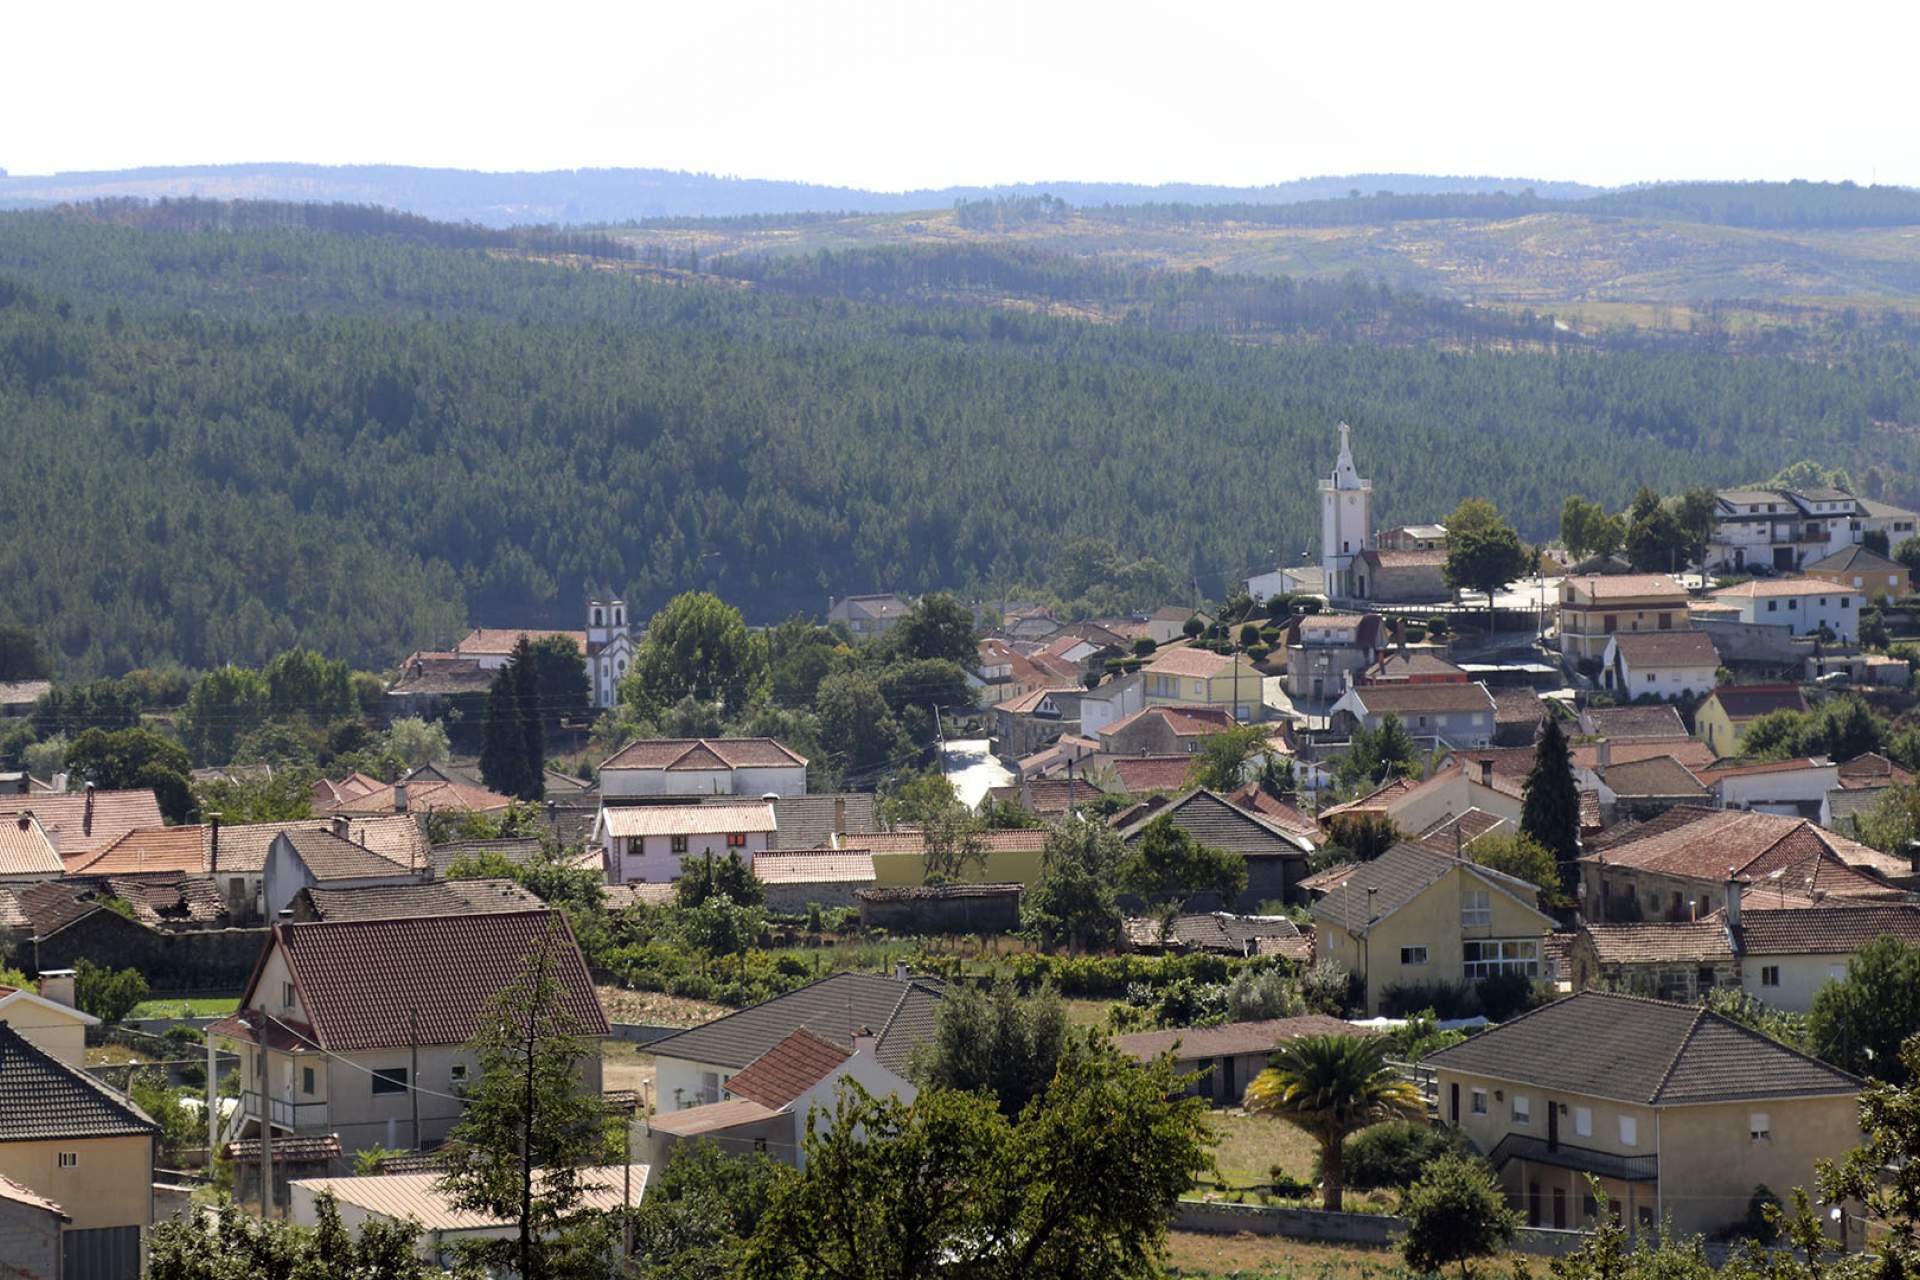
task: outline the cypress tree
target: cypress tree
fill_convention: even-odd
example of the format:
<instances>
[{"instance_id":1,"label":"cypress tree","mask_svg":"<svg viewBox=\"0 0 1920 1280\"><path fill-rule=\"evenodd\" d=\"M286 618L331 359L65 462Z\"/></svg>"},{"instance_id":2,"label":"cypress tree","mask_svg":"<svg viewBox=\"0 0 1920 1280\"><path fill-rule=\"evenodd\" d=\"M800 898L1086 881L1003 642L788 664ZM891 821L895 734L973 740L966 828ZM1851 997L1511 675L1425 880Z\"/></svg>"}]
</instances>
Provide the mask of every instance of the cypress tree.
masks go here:
<instances>
[{"instance_id":1,"label":"cypress tree","mask_svg":"<svg viewBox=\"0 0 1920 1280\"><path fill-rule=\"evenodd\" d=\"M1521 831L1552 853L1561 872L1563 892L1573 893L1577 880L1577 860L1579 856L1580 800L1573 770L1570 745L1556 718L1549 718L1536 747L1535 760L1524 785Z\"/></svg>"},{"instance_id":2,"label":"cypress tree","mask_svg":"<svg viewBox=\"0 0 1920 1280\"><path fill-rule=\"evenodd\" d=\"M513 793L522 800L538 801L544 798L544 713L539 665L530 640L523 634L517 641L506 668L513 673L516 697L518 701L522 739L522 757L526 771L522 787Z\"/></svg>"},{"instance_id":3,"label":"cypress tree","mask_svg":"<svg viewBox=\"0 0 1920 1280\"><path fill-rule=\"evenodd\" d=\"M483 780L490 789L502 795L521 797L529 785L526 729L522 722L522 702L519 689L519 675L510 661L497 672L489 691L479 765Z\"/></svg>"}]
</instances>

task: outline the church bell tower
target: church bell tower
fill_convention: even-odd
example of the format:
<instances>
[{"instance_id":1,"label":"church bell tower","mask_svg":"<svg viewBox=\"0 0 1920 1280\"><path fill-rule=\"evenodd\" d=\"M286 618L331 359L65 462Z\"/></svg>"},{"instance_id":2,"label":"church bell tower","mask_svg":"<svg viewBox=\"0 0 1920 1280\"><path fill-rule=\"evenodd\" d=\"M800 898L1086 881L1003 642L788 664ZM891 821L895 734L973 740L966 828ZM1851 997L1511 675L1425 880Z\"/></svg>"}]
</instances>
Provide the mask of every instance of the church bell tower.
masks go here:
<instances>
[{"instance_id":1,"label":"church bell tower","mask_svg":"<svg viewBox=\"0 0 1920 1280\"><path fill-rule=\"evenodd\" d=\"M1339 424L1339 452L1331 474L1319 482L1322 510L1321 561L1326 577L1326 592L1330 598L1352 597L1367 594L1356 578L1354 567L1357 553L1372 547L1371 506L1371 482L1358 476L1350 450L1350 427L1344 423Z\"/></svg>"}]
</instances>

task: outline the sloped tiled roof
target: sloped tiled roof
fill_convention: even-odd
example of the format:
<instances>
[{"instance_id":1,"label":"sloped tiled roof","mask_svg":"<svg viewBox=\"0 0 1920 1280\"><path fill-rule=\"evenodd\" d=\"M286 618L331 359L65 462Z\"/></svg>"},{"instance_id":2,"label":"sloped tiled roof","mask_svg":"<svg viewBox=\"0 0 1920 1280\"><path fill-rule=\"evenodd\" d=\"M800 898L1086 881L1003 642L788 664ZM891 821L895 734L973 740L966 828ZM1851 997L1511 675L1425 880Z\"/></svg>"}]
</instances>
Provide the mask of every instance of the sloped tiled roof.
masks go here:
<instances>
[{"instance_id":1,"label":"sloped tiled roof","mask_svg":"<svg viewBox=\"0 0 1920 1280\"><path fill-rule=\"evenodd\" d=\"M158 827L130 830L111 844L90 854L67 860L68 874L91 875L197 874L206 871L207 828L200 826Z\"/></svg>"},{"instance_id":2,"label":"sloped tiled roof","mask_svg":"<svg viewBox=\"0 0 1920 1280\"><path fill-rule=\"evenodd\" d=\"M1467 671L1433 653L1422 650L1390 653L1363 671L1363 682L1378 683L1401 681L1417 678L1445 679L1460 683L1468 682Z\"/></svg>"},{"instance_id":3,"label":"sloped tiled roof","mask_svg":"<svg viewBox=\"0 0 1920 1280\"><path fill-rule=\"evenodd\" d=\"M1628 667L1647 668L1718 668L1719 654L1711 639L1702 631L1680 630L1663 632L1622 632L1614 634L1611 643Z\"/></svg>"},{"instance_id":4,"label":"sloped tiled roof","mask_svg":"<svg viewBox=\"0 0 1920 1280\"><path fill-rule=\"evenodd\" d=\"M833 1045L851 1051L854 1033L864 1027L879 1035L875 1057L895 1072L902 1070L913 1047L932 1035L934 1013L941 993L939 984L923 977L904 981L882 975L843 971L786 994L654 1042L648 1047L654 1055L736 1069L744 1068L801 1027Z\"/></svg>"},{"instance_id":5,"label":"sloped tiled roof","mask_svg":"<svg viewBox=\"0 0 1920 1280\"><path fill-rule=\"evenodd\" d=\"M852 1056L848 1050L827 1042L803 1026L797 1028L767 1052L730 1078L725 1087L730 1094L775 1109L784 1107L813 1087Z\"/></svg>"},{"instance_id":6,"label":"sloped tiled roof","mask_svg":"<svg viewBox=\"0 0 1920 1280\"><path fill-rule=\"evenodd\" d=\"M1031 689L1012 698L994 705L994 710L1009 715L1031 715L1037 713L1048 700L1056 694L1065 692L1064 687L1040 687Z\"/></svg>"},{"instance_id":7,"label":"sloped tiled roof","mask_svg":"<svg viewBox=\"0 0 1920 1280\"><path fill-rule=\"evenodd\" d=\"M1852 544L1844 549L1804 566L1808 572L1850 572L1862 574L1889 574L1907 572L1904 565L1873 552L1861 544Z\"/></svg>"},{"instance_id":8,"label":"sloped tiled roof","mask_svg":"<svg viewBox=\"0 0 1920 1280\"><path fill-rule=\"evenodd\" d=\"M425 1045L463 1044L471 1040L494 994L518 980L543 945L550 946L556 974L565 991L564 1005L587 1037L605 1037L608 1028L584 961L561 914L543 910L357 921L295 923L274 925L275 944L288 959L300 1002L322 1047L334 1052L391 1047L408 1044L410 1015L418 1012L418 1043ZM241 1006L250 1006L261 969L257 967Z\"/></svg>"},{"instance_id":9,"label":"sloped tiled roof","mask_svg":"<svg viewBox=\"0 0 1920 1280\"><path fill-rule=\"evenodd\" d=\"M1708 792L1701 779L1671 755L1661 755L1611 765L1604 775L1606 786L1618 795L1632 797L1679 797L1704 798Z\"/></svg>"},{"instance_id":10,"label":"sloped tiled roof","mask_svg":"<svg viewBox=\"0 0 1920 1280\"><path fill-rule=\"evenodd\" d=\"M1582 727L1596 736L1612 740L1616 748L1626 741L1641 740L1686 740L1689 735L1676 707L1669 704L1587 708L1579 714Z\"/></svg>"},{"instance_id":11,"label":"sloped tiled roof","mask_svg":"<svg viewBox=\"0 0 1920 1280\"><path fill-rule=\"evenodd\" d=\"M1401 550L1369 548L1359 553L1359 557L1379 567L1389 569L1428 568L1443 568L1449 553L1443 549L1419 549Z\"/></svg>"},{"instance_id":12,"label":"sloped tiled roof","mask_svg":"<svg viewBox=\"0 0 1920 1280\"><path fill-rule=\"evenodd\" d=\"M1188 646L1160 650L1152 662L1146 665L1143 670L1148 673L1193 678L1210 678L1229 670L1236 660L1232 657Z\"/></svg>"},{"instance_id":13,"label":"sloped tiled roof","mask_svg":"<svg viewBox=\"0 0 1920 1280\"><path fill-rule=\"evenodd\" d=\"M1851 590L1824 579L1793 578L1789 579L1755 579L1711 592L1711 599L1728 600L1833 595Z\"/></svg>"},{"instance_id":14,"label":"sloped tiled roof","mask_svg":"<svg viewBox=\"0 0 1920 1280\"><path fill-rule=\"evenodd\" d=\"M1823 905L1816 910L1770 909L1756 905L1743 907L1737 931L1744 953L1755 955L1812 954L1852 954L1882 936L1891 936L1909 944L1920 944L1920 903L1889 903L1866 905ZM1755 904L1764 901L1765 895L1757 892L1745 900Z\"/></svg>"},{"instance_id":15,"label":"sloped tiled roof","mask_svg":"<svg viewBox=\"0 0 1920 1280\"><path fill-rule=\"evenodd\" d=\"M1685 588L1671 576L1663 574L1621 574L1617 575L1587 575L1566 578L1566 585L1577 588L1591 599L1597 601L1645 597L1668 597L1685 598Z\"/></svg>"},{"instance_id":16,"label":"sloped tiled roof","mask_svg":"<svg viewBox=\"0 0 1920 1280\"><path fill-rule=\"evenodd\" d=\"M1422 845L1402 841L1371 861L1359 863L1342 883L1330 887L1311 909L1315 919L1359 929L1369 926L1369 907L1373 920L1384 919L1416 899L1458 867L1467 869L1470 875L1498 886L1524 904L1537 910L1538 888L1506 874Z\"/></svg>"},{"instance_id":17,"label":"sloped tiled roof","mask_svg":"<svg viewBox=\"0 0 1920 1280\"><path fill-rule=\"evenodd\" d=\"M1837 764L1839 785L1844 789L1873 788L1913 782L1914 775L1879 753L1864 753Z\"/></svg>"},{"instance_id":18,"label":"sloped tiled roof","mask_svg":"<svg viewBox=\"0 0 1920 1280\"><path fill-rule=\"evenodd\" d=\"M1833 895L1879 897L1893 893L1884 882L1847 866L1820 829L1803 819L1746 810L1708 811L1670 811L1653 821L1637 826L1617 840L1590 846L1582 861L1603 857L1610 867L1637 869L1688 878L1724 882L1730 873L1752 883L1774 878L1792 891L1814 887Z\"/></svg>"},{"instance_id":19,"label":"sloped tiled roof","mask_svg":"<svg viewBox=\"0 0 1920 1280\"><path fill-rule=\"evenodd\" d=\"M364 795L344 798L334 803L316 806L326 813L349 815L405 814L414 812L453 811L476 813L494 813L510 808L515 802L513 798L467 782L403 779L406 789L406 805L400 806L396 789L402 783L386 784Z\"/></svg>"},{"instance_id":20,"label":"sloped tiled roof","mask_svg":"<svg viewBox=\"0 0 1920 1280\"><path fill-rule=\"evenodd\" d=\"M1256 784L1249 784L1223 797L1231 804L1256 814L1284 829L1301 835L1318 843L1322 838L1322 834L1315 819L1295 807L1269 795Z\"/></svg>"},{"instance_id":21,"label":"sloped tiled roof","mask_svg":"<svg viewBox=\"0 0 1920 1280\"><path fill-rule=\"evenodd\" d=\"M859 850L833 850L829 851L792 851L757 855L753 861L753 874L767 885L796 885L837 883L870 884L875 881L872 853Z\"/></svg>"},{"instance_id":22,"label":"sloped tiled roof","mask_svg":"<svg viewBox=\"0 0 1920 1280\"><path fill-rule=\"evenodd\" d=\"M1458 815L1446 817L1436 822L1420 833L1419 838L1422 842L1451 852L1457 837L1460 848L1468 847L1472 842L1506 824L1506 818L1473 806Z\"/></svg>"},{"instance_id":23,"label":"sloped tiled roof","mask_svg":"<svg viewBox=\"0 0 1920 1280\"><path fill-rule=\"evenodd\" d=\"M1194 758L1190 755L1155 755L1151 756L1115 757L1106 760L1101 767L1111 769L1124 791L1130 795L1176 791L1185 786L1193 770Z\"/></svg>"},{"instance_id":24,"label":"sloped tiled roof","mask_svg":"<svg viewBox=\"0 0 1920 1280\"><path fill-rule=\"evenodd\" d=\"M1138 723L1150 720L1161 720L1174 735L1182 737L1204 737L1218 734L1234 727L1237 723L1230 712L1223 708L1172 706L1150 706L1101 727L1098 736L1104 740Z\"/></svg>"},{"instance_id":25,"label":"sloped tiled roof","mask_svg":"<svg viewBox=\"0 0 1920 1280\"><path fill-rule=\"evenodd\" d=\"M1823 759L1801 757L1782 760L1745 763L1717 763L1712 767L1698 771L1701 780L1710 786L1724 778L1787 773L1798 773L1835 767Z\"/></svg>"},{"instance_id":26,"label":"sloped tiled roof","mask_svg":"<svg viewBox=\"0 0 1920 1280\"><path fill-rule=\"evenodd\" d=\"M1044 848L1048 832L1042 828L996 830L981 832L975 837L986 852L1038 852ZM920 854L926 852L925 834L917 829L861 834L857 842L872 855L901 854Z\"/></svg>"},{"instance_id":27,"label":"sloped tiled roof","mask_svg":"<svg viewBox=\"0 0 1920 1280\"><path fill-rule=\"evenodd\" d=\"M1249 856L1304 856L1304 839L1253 813L1230 804L1219 794L1203 789L1198 789L1119 829L1122 839L1131 842L1139 837L1150 823L1165 816L1201 844Z\"/></svg>"},{"instance_id":28,"label":"sloped tiled roof","mask_svg":"<svg viewBox=\"0 0 1920 1280\"><path fill-rule=\"evenodd\" d=\"M38 1048L5 1023L0 1023L0 1141L94 1138L156 1133L159 1127L136 1106L120 1098L87 1073L71 1067Z\"/></svg>"},{"instance_id":29,"label":"sloped tiled roof","mask_svg":"<svg viewBox=\"0 0 1920 1280\"><path fill-rule=\"evenodd\" d=\"M50 877L64 874L65 864L35 816L31 812L0 816L0 877Z\"/></svg>"},{"instance_id":30,"label":"sloped tiled roof","mask_svg":"<svg viewBox=\"0 0 1920 1280\"><path fill-rule=\"evenodd\" d=\"M1297 1017L1221 1024L1207 1027L1173 1029L1135 1033L1113 1037L1114 1048L1141 1061L1149 1061L1171 1050L1181 1060L1266 1052L1286 1041L1306 1036L1335 1035L1363 1037L1373 1033L1342 1020L1317 1013Z\"/></svg>"},{"instance_id":31,"label":"sloped tiled roof","mask_svg":"<svg viewBox=\"0 0 1920 1280\"><path fill-rule=\"evenodd\" d=\"M448 1193L440 1188L441 1171L300 1179L292 1183L318 1195L327 1194L369 1216L400 1222L409 1220L426 1233L480 1232L508 1225L507 1219L456 1207ZM635 1204L641 1200L650 1174L649 1165L634 1164L629 1171L618 1164L577 1169L583 1209L604 1213L621 1209L623 1198L630 1194ZM544 1175L536 1170L535 1185L542 1183Z\"/></svg>"},{"instance_id":32,"label":"sloped tiled roof","mask_svg":"<svg viewBox=\"0 0 1920 1280\"><path fill-rule=\"evenodd\" d=\"M1351 692L1371 714L1382 715L1390 713L1401 716L1424 713L1489 712L1493 710L1493 700L1484 685L1478 683L1456 684L1430 684L1390 683L1378 685L1356 686Z\"/></svg>"},{"instance_id":33,"label":"sloped tiled roof","mask_svg":"<svg viewBox=\"0 0 1920 1280\"><path fill-rule=\"evenodd\" d=\"M728 1099L723 1101L660 1112L649 1119L649 1130L686 1139L719 1132L742 1125L766 1121L779 1114L777 1110L748 1099Z\"/></svg>"},{"instance_id":34,"label":"sloped tiled roof","mask_svg":"<svg viewBox=\"0 0 1920 1280\"><path fill-rule=\"evenodd\" d=\"M510 654L521 637L533 642L557 636L574 640L583 655L587 652L587 637L584 631L501 628L477 628L455 645L452 652L460 656L495 655Z\"/></svg>"},{"instance_id":35,"label":"sloped tiled roof","mask_svg":"<svg viewBox=\"0 0 1920 1280\"><path fill-rule=\"evenodd\" d=\"M402 866L424 866L430 864L429 846L418 819L408 814L386 814L340 818L346 825L346 838ZM218 834L218 846L211 869L220 872L261 872L275 837L286 831L337 831L334 818L322 817L300 821L222 826Z\"/></svg>"},{"instance_id":36,"label":"sloped tiled roof","mask_svg":"<svg viewBox=\"0 0 1920 1280\"><path fill-rule=\"evenodd\" d=\"M1584 930L1600 963L1604 965L1624 964L1679 963L1706 964L1732 960L1734 955L1724 920L1717 915L1703 920L1677 922L1589 923Z\"/></svg>"},{"instance_id":37,"label":"sloped tiled roof","mask_svg":"<svg viewBox=\"0 0 1920 1280\"><path fill-rule=\"evenodd\" d=\"M484 912L540 910L544 905L535 894L509 879L475 879L341 889L308 888L304 891L316 920L332 921L404 918Z\"/></svg>"},{"instance_id":38,"label":"sloped tiled roof","mask_svg":"<svg viewBox=\"0 0 1920 1280\"><path fill-rule=\"evenodd\" d=\"M1693 739L1673 741L1639 741L1619 742L1609 741L1606 745L1611 768L1623 764L1662 757L1671 757L1691 770L1699 770L1710 766L1715 758L1714 752L1703 742ZM1572 749L1572 760L1576 767L1598 771L1601 751L1599 743L1576 744Z\"/></svg>"},{"instance_id":39,"label":"sloped tiled roof","mask_svg":"<svg viewBox=\"0 0 1920 1280\"><path fill-rule=\"evenodd\" d=\"M1531 1011L1426 1057L1430 1067L1535 1085L1547 1089L1657 1106L1693 1104L1763 1098L1855 1094L1862 1081L1700 1007L1588 990Z\"/></svg>"},{"instance_id":40,"label":"sloped tiled roof","mask_svg":"<svg viewBox=\"0 0 1920 1280\"><path fill-rule=\"evenodd\" d=\"M1759 716L1776 709L1783 709L1801 712L1807 711L1807 705L1799 687L1792 685L1750 685L1746 686L1727 686L1716 689L1710 696L1731 720L1743 720Z\"/></svg>"},{"instance_id":41,"label":"sloped tiled roof","mask_svg":"<svg viewBox=\"0 0 1920 1280\"><path fill-rule=\"evenodd\" d=\"M603 811L603 824L607 835L626 838L679 835L700 835L737 832L772 832L777 828L773 806L766 801L719 804L630 805L609 807Z\"/></svg>"},{"instance_id":42,"label":"sloped tiled roof","mask_svg":"<svg viewBox=\"0 0 1920 1280\"><path fill-rule=\"evenodd\" d=\"M97 852L135 828L161 828L165 822L152 789L110 791L97 789L91 793L92 817L87 819L88 793L84 791L0 796L0 815L31 811L64 861Z\"/></svg>"},{"instance_id":43,"label":"sloped tiled roof","mask_svg":"<svg viewBox=\"0 0 1920 1280\"><path fill-rule=\"evenodd\" d=\"M1413 791L1420 783L1414 779L1402 776L1391 779L1372 791L1353 800L1321 810L1318 816L1323 827L1332 819L1349 814L1386 812L1393 802Z\"/></svg>"},{"instance_id":44,"label":"sloped tiled roof","mask_svg":"<svg viewBox=\"0 0 1920 1280\"><path fill-rule=\"evenodd\" d=\"M732 768L805 766L807 760L772 738L755 738L671 739L642 739L629 744L603 763L601 769L667 770L697 768Z\"/></svg>"},{"instance_id":45,"label":"sloped tiled roof","mask_svg":"<svg viewBox=\"0 0 1920 1280\"><path fill-rule=\"evenodd\" d=\"M400 877L413 874L414 870L328 831L296 830L281 833L280 839L288 843L316 880L321 882L344 880Z\"/></svg>"},{"instance_id":46,"label":"sloped tiled roof","mask_svg":"<svg viewBox=\"0 0 1920 1280\"><path fill-rule=\"evenodd\" d=\"M228 902L211 876L184 875L171 877L147 876L131 879L111 878L106 881L107 892L131 905L136 920L153 927L173 925L218 923L228 916Z\"/></svg>"},{"instance_id":47,"label":"sloped tiled roof","mask_svg":"<svg viewBox=\"0 0 1920 1280\"><path fill-rule=\"evenodd\" d=\"M70 1216L61 1205L36 1193L29 1188L4 1176L0 1176L0 1198L34 1209L40 1210L56 1215L63 1221L71 1221Z\"/></svg>"}]
</instances>

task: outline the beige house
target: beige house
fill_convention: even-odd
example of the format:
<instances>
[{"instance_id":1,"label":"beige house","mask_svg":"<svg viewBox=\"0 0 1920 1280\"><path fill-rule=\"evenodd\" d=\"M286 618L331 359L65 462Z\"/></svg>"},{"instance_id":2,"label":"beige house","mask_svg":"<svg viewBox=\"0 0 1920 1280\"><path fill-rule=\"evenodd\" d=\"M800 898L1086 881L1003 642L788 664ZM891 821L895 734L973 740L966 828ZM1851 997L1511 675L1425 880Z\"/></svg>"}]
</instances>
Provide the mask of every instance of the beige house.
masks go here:
<instances>
[{"instance_id":1,"label":"beige house","mask_svg":"<svg viewBox=\"0 0 1920 1280\"><path fill-rule=\"evenodd\" d=\"M679 878L686 860L710 857L720 860L735 852L751 868L755 858L773 846L778 825L772 802L762 801L733 804L651 804L602 807L596 820L592 842L603 848L605 872L608 883L669 882Z\"/></svg>"},{"instance_id":2,"label":"beige house","mask_svg":"<svg viewBox=\"0 0 1920 1280\"><path fill-rule=\"evenodd\" d=\"M1262 693L1262 674L1244 653L1225 655L1191 647L1162 650L1143 670L1146 705L1187 705L1228 709L1240 721L1265 719L1267 712Z\"/></svg>"},{"instance_id":3,"label":"beige house","mask_svg":"<svg viewBox=\"0 0 1920 1280\"><path fill-rule=\"evenodd\" d=\"M58 1206L68 1220L62 1230L63 1253L84 1263L65 1270L70 1280L139 1280L153 1214L152 1187L157 1126L144 1112L82 1071L49 1054L11 1026L0 1026L0 1177ZM15 1258L0 1257L0 1273Z\"/></svg>"},{"instance_id":4,"label":"beige house","mask_svg":"<svg viewBox=\"0 0 1920 1280\"><path fill-rule=\"evenodd\" d=\"M1678 581L1667 574L1571 575L1562 581L1559 604L1559 637L1562 656L1576 663L1597 663L1602 659L1610 637L1620 632L1652 632L1686 630L1690 627L1686 591Z\"/></svg>"},{"instance_id":5,"label":"beige house","mask_svg":"<svg viewBox=\"0 0 1920 1280\"><path fill-rule=\"evenodd\" d=\"M1461 1129L1493 1164L1510 1199L1530 1225L1576 1230L1593 1222L1604 1208L1638 1234L1669 1218L1680 1235L1716 1233L1742 1218L1756 1184L1786 1198L1794 1187L1812 1187L1816 1161L1840 1158L1859 1142L1858 1079L1696 1006L1587 990L1540 1008L1428 1056L1424 1063L1436 1072L1441 1122ZM1590 1197L1588 1176L1599 1178L1606 1205Z\"/></svg>"},{"instance_id":6,"label":"beige house","mask_svg":"<svg viewBox=\"0 0 1920 1280\"><path fill-rule=\"evenodd\" d=\"M238 1012L208 1028L208 1050L238 1056L242 1097L232 1137L257 1137L264 1120L277 1138L334 1135L343 1155L373 1147L418 1148L440 1142L465 1110L461 1096L476 1076L478 1061L469 1046L495 993L517 981L540 951L547 948L580 1034L597 1043L609 1030L583 959L562 915L544 910L276 924L243 995ZM582 1088L600 1093L600 1061L597 1051L582 1066Z\"/></svg>"},{"instance_id":7,"label":"beige house","mask_svg":"<svg viewBox=\"0 0 1920 1280\"><path fill-rule=\"evenodd\" d=\"M40 992L0 985L0 1020L43 1051L77 1070L85 1068L85 1033L88 1028L99 1025L100 1019L75 1008L75 974L69 970L48 970L40 975Z\"/></svg>"},{"instance_id":8,"label":"beige house","mask_svg":"<svg viewBox=\"0 0 1920 1280\"><path fill-rule=\"evenodd\" d=\"M1356 866L1312 906L1316 960L1329 959L1362 978L1366 1013L1380 1014L1388 988L1440 984L1470 984L1495 975L1517 974L1532 978L1552 977L1542 943L1556 922L1538 908L1538 888L1516 878L1419 845L1401 843L1375 859Z\"/></svg>"}]
</instances>

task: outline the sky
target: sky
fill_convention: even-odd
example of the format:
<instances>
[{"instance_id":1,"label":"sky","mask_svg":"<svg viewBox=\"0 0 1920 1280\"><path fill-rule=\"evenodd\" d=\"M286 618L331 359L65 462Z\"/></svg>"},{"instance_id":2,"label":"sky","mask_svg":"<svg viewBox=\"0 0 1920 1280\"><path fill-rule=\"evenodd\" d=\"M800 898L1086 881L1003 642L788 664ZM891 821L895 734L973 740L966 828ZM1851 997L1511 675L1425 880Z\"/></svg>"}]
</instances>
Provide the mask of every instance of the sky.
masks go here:
<instances>
[{"instance_id":1,"label":"sky","mask_svg":"<svg viewBox=\"0 0 1920 1280\"><path fill-rule=\"evenodd\" d=\"M980 0L703 0L595 5L558 0L512 6L397 0L323 5L88 3L12 5L0 25L10 52L0 86L0 166L15 174L222 162L392 163L494 170L652 167L885 189L1053 180L1259 184L1324 174L1391 172L1517 176L1603 184L1690 178L1869 180L1920 185L1920 141L1910 83L1920 4L1769 5L1762 3L1460 4Z\"/></svg>"}]
</instances>

